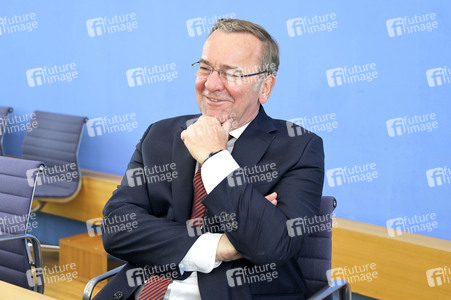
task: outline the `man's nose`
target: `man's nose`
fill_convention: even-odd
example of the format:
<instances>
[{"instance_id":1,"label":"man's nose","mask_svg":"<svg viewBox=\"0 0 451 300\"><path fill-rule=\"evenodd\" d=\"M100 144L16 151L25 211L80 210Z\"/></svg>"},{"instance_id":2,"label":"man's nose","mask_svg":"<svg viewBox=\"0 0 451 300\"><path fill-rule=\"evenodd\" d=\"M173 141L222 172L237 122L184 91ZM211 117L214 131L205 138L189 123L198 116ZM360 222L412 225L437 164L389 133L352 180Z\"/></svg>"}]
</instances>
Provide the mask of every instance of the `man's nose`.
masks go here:
<instances>
[{"instance_id":1,"label":"man's nose","mask_svg":"<svg viewBox=\"0 0 451 300\"><path fill-rule=\"evenodd\" d=\"M224 85L219 74L219 71L215 70L214 70L210 76L207 79L205 83L205 87L210 91L216 91L224 89Z\"/></svg>"}]
</instances>

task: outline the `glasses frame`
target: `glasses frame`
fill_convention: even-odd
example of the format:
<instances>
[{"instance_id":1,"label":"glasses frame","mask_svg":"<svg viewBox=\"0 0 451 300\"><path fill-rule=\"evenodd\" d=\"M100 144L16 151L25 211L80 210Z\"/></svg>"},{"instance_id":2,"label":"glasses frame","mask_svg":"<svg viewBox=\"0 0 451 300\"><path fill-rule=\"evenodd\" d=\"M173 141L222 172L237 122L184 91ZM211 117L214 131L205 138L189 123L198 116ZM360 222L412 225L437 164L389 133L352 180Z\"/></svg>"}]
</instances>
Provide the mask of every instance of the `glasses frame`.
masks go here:
<instances>
[{"instance_id":1,"label":"glasses frame","mask_svg":"<svg viewBox=\"0 0 451 300\"><path fill-rule=\"evenodd\" d=\"M269 72L267 71L263 71L261 72L253 73L251 74L235 75L236 76L239 78L245 78L262 74L267 73ZM218 75L221 79L221 73L227 72L225 71L227 70L215 69L213 67L209 66L210 68L210 74L205 78L209 78L212 75L214 71L217 71L218 73ZM203 63L200 61L198 61L191 64L192 67L195 67L196 63L197 64Z\"/></svg>"}]
</instances>

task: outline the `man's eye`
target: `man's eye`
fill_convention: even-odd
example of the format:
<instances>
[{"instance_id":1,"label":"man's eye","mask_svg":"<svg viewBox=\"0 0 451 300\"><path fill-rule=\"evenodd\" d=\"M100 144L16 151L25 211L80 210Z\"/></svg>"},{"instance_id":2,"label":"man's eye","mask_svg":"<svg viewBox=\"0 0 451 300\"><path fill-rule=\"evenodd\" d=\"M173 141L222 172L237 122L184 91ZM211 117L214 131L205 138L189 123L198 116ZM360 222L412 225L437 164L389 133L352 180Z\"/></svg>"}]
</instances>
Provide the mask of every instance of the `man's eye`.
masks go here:
<instances>
[{"instance_id":1,"label":"man's eye","mask_svg":"<svg viewBox=\"0 0 451 300\"><path fill-rule=\"evenodd\" d=\"M206 66L199 66L199 70L203 72L210 72L210 68Z\"/></svg>"},{"instance_id":2,"label":"man's eye","mask_svg":"<svg viewBox=\"0 0 451 300\"><path fill-rule=\"evenodd\" d=\"M227 77L232 78L240 78L242 76L241 72L231 71L225 73Z\"/></svg>"}]
</instances>

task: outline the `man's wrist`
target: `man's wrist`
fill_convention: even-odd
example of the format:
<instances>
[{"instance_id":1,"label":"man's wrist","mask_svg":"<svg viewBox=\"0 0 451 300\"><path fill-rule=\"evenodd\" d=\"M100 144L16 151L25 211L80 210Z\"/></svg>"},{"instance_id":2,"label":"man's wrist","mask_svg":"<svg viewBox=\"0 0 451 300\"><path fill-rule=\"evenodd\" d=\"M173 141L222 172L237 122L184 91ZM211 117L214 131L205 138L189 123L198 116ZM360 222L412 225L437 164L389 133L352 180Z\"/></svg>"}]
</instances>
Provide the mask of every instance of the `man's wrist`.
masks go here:
<instances>
[{"instance_id":1,"label":"man's wrist","mask_svg":"<svg viewBox=\"0 0 451 300\"><path fill-rule=\"evenodd\" d=\"M210 158L222 151L226 149L219 149L221 150L211 152L207 157L201 164L203 164Z\"/></svg>"}]
</instances>

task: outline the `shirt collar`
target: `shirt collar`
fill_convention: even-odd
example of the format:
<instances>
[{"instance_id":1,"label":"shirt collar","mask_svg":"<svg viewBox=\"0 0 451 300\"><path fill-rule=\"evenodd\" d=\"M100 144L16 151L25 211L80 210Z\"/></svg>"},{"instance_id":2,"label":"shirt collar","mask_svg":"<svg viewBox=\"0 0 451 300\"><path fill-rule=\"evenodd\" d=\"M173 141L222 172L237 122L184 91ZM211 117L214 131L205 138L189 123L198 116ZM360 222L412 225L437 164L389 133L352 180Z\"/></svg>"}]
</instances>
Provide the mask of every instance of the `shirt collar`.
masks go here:
<instances>
[{"instance_id":1,"label":"shirt collar","mask_svg":"<svg viewBox=\"0 0 451 300\"><path fill-rule=\"evenodd\" d=\"M244 125L240 127L229 132L229 136L230 135L234 138L238 139L248 126L251 123L249 122Z\"/></svg>"}]
</instances>

